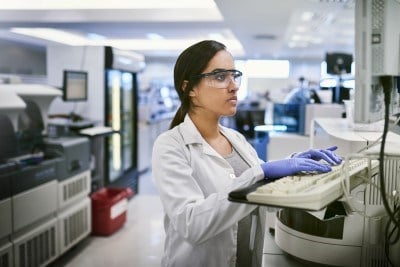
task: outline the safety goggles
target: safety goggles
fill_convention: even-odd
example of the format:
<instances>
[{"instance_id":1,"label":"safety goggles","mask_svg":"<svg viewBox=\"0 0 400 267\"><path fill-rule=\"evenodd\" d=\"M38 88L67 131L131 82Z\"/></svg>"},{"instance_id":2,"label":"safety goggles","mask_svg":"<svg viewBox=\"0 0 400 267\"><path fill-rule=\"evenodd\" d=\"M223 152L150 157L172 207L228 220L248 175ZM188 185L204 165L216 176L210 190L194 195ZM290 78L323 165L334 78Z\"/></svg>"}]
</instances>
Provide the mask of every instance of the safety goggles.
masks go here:
<instances>
[{"instance_id":1,"label":"safety goggles","mask_svg":"<svg viewBox=\"0 0 400 267\"><path fill-rule=\"evenodd\" d=\"M230 82L232 82L238 87L240 87L241 82L242 72L238 70L230 69L232 70L216 70L212 72L208 73L204 73L197 76L195 77L198 78L203 78L205 81L206 85L207 85L214 88L223 89L227 88L230 84Z\"/></svg>"}]
</instances>

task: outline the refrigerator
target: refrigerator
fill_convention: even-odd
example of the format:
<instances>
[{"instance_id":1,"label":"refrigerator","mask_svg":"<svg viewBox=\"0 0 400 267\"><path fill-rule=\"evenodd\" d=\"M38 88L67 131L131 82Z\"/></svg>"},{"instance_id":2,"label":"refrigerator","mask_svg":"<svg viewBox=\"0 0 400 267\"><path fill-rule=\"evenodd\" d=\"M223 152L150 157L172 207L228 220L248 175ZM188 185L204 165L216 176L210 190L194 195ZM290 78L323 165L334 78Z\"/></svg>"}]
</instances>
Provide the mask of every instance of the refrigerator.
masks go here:
<instances>
[{"instance_id":1,"label":"refrigerator","mask_svg":"<svg viewBox=\"0 0 400 267\"><path fill-rule=\"evenodd\" d=\"M137 77L136 73L115 69L105 69L105 124L113 129L114 133L105 138L105 186L118 186L129 187L137 193L137 181L138 177L137 170Z\"/></svg>"}]
</instances>

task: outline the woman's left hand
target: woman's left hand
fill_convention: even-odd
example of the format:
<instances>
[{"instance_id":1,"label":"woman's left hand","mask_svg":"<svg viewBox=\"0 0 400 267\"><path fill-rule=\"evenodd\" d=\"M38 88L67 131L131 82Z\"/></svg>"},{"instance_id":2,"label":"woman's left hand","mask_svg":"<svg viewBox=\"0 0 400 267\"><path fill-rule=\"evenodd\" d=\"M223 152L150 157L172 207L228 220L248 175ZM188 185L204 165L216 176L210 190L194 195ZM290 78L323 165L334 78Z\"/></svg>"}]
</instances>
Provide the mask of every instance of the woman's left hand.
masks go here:
<instances>
[{"instance_id":1,"label":"woman's left hand","mask_svg":"<svg viewBox=\"0 0 400 267\"><path fill-rule=\"evenodd\" d=\"M307 158L312 159L316 161L318 161L322 159L326 161L328 163L332 165L336 165L341 163L342 159L333 152L337 149L337 146L331 146L333 147L329 147L326 149L311 149L304 152L301 152L294 155L293 158Z\"/></svg>"}]
</instances>

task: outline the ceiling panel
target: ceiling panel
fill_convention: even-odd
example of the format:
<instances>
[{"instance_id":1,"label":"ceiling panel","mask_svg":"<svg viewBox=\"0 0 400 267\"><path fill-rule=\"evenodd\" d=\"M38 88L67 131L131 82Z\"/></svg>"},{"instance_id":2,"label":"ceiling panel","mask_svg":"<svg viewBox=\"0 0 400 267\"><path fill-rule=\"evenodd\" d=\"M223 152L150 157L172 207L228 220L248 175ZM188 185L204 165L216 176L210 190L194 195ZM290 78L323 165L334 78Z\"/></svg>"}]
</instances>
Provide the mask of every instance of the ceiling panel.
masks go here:
<instances>
[{"instance_id":1,"label":"ceiling panel","mask_svg":"<svg viewBox=\"0 0 400 267\"><path fill-rule=\"evenodd\" d=\"M146 39L146 33L156 33L162 36L166 40L178 40L183 39L196 40L213 38L218 34L226 40L237 39L243 47L244 51L235 55L242 58L273 58L280 59L303 58L322 59L326 52L338 51L352 53L354 46L354 1L284 0L277 1L273 0L216 0L214 8L200 7L184 7L168 9L160 8L134 8L132 0L129 7L116 9L106 9L93 8L61 10L30 9L20 10L7 10L0 7L0 38L10 39L37 45L46 45L45 41L28 37L23 37L8 32L9 27L51 27L76 32L84 36L89 33L94 33L112 39ZM164 51L159 51L158 56L176 57L180 50L165 47ZM138 50L146 56L157 56L157 51ZM123 3L124 0L119 0L115 3ZM22 5L23 0L16 1ZM308 20L303 19L308 14ZM158 1L161 5L164 1ZM88 2L96 3L92 0Z\"/></svg>"}]
</instances>

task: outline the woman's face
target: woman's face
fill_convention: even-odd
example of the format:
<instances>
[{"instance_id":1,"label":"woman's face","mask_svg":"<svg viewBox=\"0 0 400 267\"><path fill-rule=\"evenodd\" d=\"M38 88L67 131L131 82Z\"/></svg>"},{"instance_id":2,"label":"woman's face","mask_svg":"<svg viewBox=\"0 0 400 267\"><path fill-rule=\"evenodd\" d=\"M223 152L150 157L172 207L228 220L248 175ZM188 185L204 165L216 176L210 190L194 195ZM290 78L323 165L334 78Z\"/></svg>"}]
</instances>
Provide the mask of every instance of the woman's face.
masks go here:
<instances>
[{"instance_id":1,"label":"woman's face","mask_svg":"<svg viewBox=\"0 0 400 267\"><path fill-rule=\"evenodd\" d=\"M211 74L201 78L199 82L190 93L194 106L194 112L197 114L203 114L207 116L213 116L217 117L235 115L237 104L237 94L238 86L234 83L233 78L236 72L222 72L225 70L233 70L235 66L233 58L231 54L225 50L221 50L211 59L206 68L202 73L216 73L215 75Z\"/></svg>"}]
</instances>

